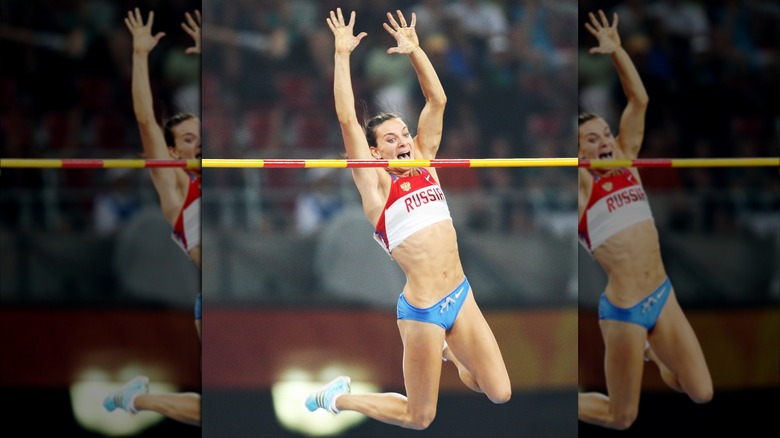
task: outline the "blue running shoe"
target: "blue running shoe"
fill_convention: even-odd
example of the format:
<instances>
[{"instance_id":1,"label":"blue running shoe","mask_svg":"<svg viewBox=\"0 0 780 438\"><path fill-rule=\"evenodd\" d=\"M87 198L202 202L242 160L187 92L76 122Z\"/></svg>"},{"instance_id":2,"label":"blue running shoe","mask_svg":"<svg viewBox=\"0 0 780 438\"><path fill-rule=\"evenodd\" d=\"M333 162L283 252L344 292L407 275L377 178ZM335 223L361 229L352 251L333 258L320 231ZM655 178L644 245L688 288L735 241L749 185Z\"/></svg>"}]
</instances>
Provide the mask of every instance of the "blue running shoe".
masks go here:
<instances>
[{"instance_id":1,"label":"blue running shoe","mask_svg":"<svg viewBox=\"0 0 780 438\"><path fill-rule=\"evenodd\" d=\"M350 385L351 379L346 376L339 376L320 389L310 394L307 398L305 402L307 409L312 412L319 408L321 408L331 413L339 413L332 404L334 399L339 395L347 393L350 393Z\"/></svg>"},{"instance_id":2,"label":"blue running shoe","mask_svg":"<svg viewBox=\"0 0 780 438\"><path fill-rule=\"evenodd\" d=\"M106 410L111 412L118 408L125 410L126 412L135 413L136 411L131 405L133 399L140 394L145 394L149 392L148 385L148 377L143 376L139 376L130 381L122 387L108 395L103 401L103 405Z\"/></svg>"}]
</instances>

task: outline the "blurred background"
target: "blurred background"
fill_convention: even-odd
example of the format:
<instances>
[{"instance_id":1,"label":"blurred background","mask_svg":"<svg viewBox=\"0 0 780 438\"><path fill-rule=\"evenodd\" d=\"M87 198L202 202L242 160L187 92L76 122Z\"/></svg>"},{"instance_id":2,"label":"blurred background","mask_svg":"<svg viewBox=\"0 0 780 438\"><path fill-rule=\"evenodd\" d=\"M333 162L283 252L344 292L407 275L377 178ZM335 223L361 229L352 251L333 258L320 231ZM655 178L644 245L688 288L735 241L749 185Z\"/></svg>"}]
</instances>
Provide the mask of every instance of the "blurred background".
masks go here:
<instances>
[{"instance_id":1,"label":"blurred background","mask_svg":"<svg viewBox=\"0 0 780 438\"><path fill-rule=\"evenodd\" d=\"M144 436L200 436L200 429L142 414L131 419L127 413L106 413L101 406L103 396L137 374L149 375L153 391L174 389L200 391L200 347L193 323L193 303L200 286L200 273L170 238L170 227L163 217L147 170L141 169L1 169L0 174L0 312L0 391L7 402L3 417L11 430L23 430L29 435L110 436L122 430ZM132 40L123 20L129 10L138 6L145 18L152 8L156 14L153 31L167 34L150 55L150 75L159 119L183 110L200 113L200 59L183 54L193 41L181 28L185 12L200 9L200 1L32 0L0 0L0 157L27 158L140 158L142 150L130 99Z\"/></svg>"},{"instance_id":2,"label":"blurred background","mask_svg":"<svg viewBox=\"0 0 780 438\"><path fill-rule=\"evenodd\" d=\"M680 303L699 338L713 378L716 393L712 402L700 407L664 386L654 365L646 367L639 416L632 429L620 436L648 436L666 432L672 423L678 433L700 435L734 425L753 431L776 429L772 409L780 399L780 177L776 168L672 169L640 169L659 232L664 262ZM604 9L611 21L614 11L620 16L618 27L623 45L637 66L650 98L644 142L639 158L780 157L780 6L771 1L725 1L658 0L654 1L579 1L579 110L602 114L616 133L626 100L609 57L587 54L597 43L584 27L588 13ZM583 389L604 391L603 346L597 320L598 299L607 282L602 270L582 247L578 251L579 317L579 383ZM579 436L613 436L605 430L580 424Z\"/></svg>"},{"instance_id":3,"label":"blurred background","mask_svg":"<svg viewBox=\"0 0 780 438\"><path fill-rule=\"evenodd\" d=\"M356 11L356 31L368 33L351 57L352 77L360 117L383 111L399 112L414 133L423 101L415 73L407 57L385 54L396 42L382 27L387 12L402 10L408 22L415 11L420 42L436 69L448 96L440 158L531 157L575 157L577 4L573 1L490 1L458 0L373 1L251 0L225 2L204 0L203 125L205 158L340 158L344 150L333 101L333 36L325 20L331 10ZM401 373L402 347L395 320L395 304L405 281L402 272L371 237L373 229L363 213L349 169L210 169L204 169L203 246L204 341L203 372L204 435L241 436L242 430L262 431L262 436L336 435L333 419L309 413L302 405L311 385L345 373L352 377L354 391L375 390L405 392ZM439 173L458 234L460 252L476 298L497 337L514 385L513 399L506 405L497 406L462 385L454 368L445 363L437 418L426 432L411 432L368 419L351 427L342 436L573 436L576 432L576 174L575 168L439 169Z\"/></svg>"},{"instance_id":4,"label":"blurred background","mask_svg":"<svg viewBox=\"0 0 780 438\"><path fill-rule=\"evenodd\" d=\"M600 112L615 127L624 101L614 71L606 58L586 55L594 40L583 28L589 10L619 11L622 40L640 71L651 98L642 158L779 156L778 6L769 1L648 1L420 0L416 1L214 0L0 0L0 157L137 158L141 151L130 100L131 40L122 20L129 9L156 10L155 30L168 33L149 57L155 102L161 118L184 109L203 117L204 155L208 158L339 158L343 149L332 100L332 36L325 22L329 9L357 10L357 30L369 32L352 57L353 84L363 112L398 111L414 131L422 97L408 59L384 54L394 41L381 27L387 10L417 11L420 40L437 70L449 98L440 158L529 157L574 157L576 140L574 117L581 110ZM137 436L305 436L336 433L337 424L302 409L308 385L346 372L363 388L402 391L401 348L393 306L403 283L402 274L373 240L348 170L262 169L204 169L202 277L171 240L147 172L142 170L0 170L0 392L10 403L3 420L33 432L102 437L94 424L122 422L93 415L91 427L76 423L73 383L120 382L140 371L183 390L201 391L199 346L192 322L192 299L200 286L204 292L203 430L153 418ZM423 436L609 436L608 431L577 425L575 388L603 389L603 349L594 313L605 279L576 241L576 169L441 169L439 173L456 224L463 261L478 300L500 343L514 387L513 401L500 407L464 388L452 367L445 364L437 419ZM641 171L659 229L666 265L683 308L699 336L715 380L716 399L703 408L666 389L648 366L638 426L624 435L643 436L670 425L700 431L738 421L772 429L780 376L779 262L780 180L777 169L647 169ZM185 11L203 10L203 63L182 51L192 43L180 27ZM375 422L346 419L352 426L343 436L405 436L405 430ZM87 388L88 400L99 406L104 388Z\"/></svg>"}]
</instances>

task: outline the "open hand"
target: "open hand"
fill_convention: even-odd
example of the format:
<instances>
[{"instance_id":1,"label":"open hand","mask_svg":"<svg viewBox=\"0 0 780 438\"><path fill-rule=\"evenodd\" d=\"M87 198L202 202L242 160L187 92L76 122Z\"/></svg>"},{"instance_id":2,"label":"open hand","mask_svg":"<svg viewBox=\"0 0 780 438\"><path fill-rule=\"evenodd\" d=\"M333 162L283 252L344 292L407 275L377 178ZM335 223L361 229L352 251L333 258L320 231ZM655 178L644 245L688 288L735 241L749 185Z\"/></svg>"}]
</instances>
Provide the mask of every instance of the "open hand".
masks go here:
<instances>
[{"instance_id":1,"label":"open hand","mask_svg":"<svg viewBox=\"0 0 780 438\"><path fill-rule=\"evenodd\" d=\"M592 12L589 13L590 23L585 23L586 29L598 40L599 46L591 48L589 51L590 54L611 54L621 47L621 41L617 30L618 18L617 13L613 14L613 23L610 25L603 11L599 9L599 20Z\"/></svg>"},{"instance_id":2,"label":"open hand","mask_svg":"<svg viewBox=\"0 0 780 438\"><path fill-rule=\"evenodd\" d=\"M186 54L201 54L201 15L199 10L195 10L195 19L189 12L185 13L186 23L181 23L181 27L187 34L191 36L195 45L184 50Z\"/></svg>"},{"instance_id":3,"label":"open hand","mask_svg":"<svg viewBox=\"0 0 780 438\"><path fill-rule=\"evenodd\" d=\"M128 11L128 16L123 20L133 37L133 47L135 52L148 54L157 44L161 38L165 36L165 32L160 32L153 36L151 31L154 20L154 12L150 10L146 24L144 24L139 8L136 8L132 11Z\"/></svg>"},{"instance_id":4,"label":"open hand","mask_svg":"<svg viewBox=\"0 0 780 438\"><path fill-rule=\"evenodd\" d=\"M346 25L341 8L337 8L336 12L330 10L330 17L326 20L335 37L335 49L336 53L350 53L358 46L360 42L368 33L362 32L356 36L353 35L354 31L354 24L356 15L355 10L351 12L349 21Z\"/></svg>"},{"instance_id":5,"label":"open hand","mask_svg":"<svg viewBox=\"0 0 780 438\"><path fill-rule=\"evenodd\" d=\"M408 27L404 16L400 10L396 10L399 21L397 22L391 13L387 13L388 20L391 24L383 23L383 26L388 33L395 38L397 42L397 46L388 49L386 53L391 54L395 53L402 54L410 54L415 48L419 47L419 41L415 30L416 20L416 13L412 13L410 25Z\"/></svg>"}]
</instances>

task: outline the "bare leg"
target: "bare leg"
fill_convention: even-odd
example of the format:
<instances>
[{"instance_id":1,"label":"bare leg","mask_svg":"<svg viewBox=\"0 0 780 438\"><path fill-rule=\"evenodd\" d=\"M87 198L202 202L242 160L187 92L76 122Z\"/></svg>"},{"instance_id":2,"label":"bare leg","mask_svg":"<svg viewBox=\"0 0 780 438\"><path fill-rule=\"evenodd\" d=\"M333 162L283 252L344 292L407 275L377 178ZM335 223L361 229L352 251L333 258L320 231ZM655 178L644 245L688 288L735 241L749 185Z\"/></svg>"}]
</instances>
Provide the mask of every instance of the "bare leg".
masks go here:
<instances>
[{"instance_id":1,"label":"bare leg","mask_svg":"<svg viewBox=\"0 0 780 438\"><path fill-rule=\"evenodd\" d=\"M671 388L679 392L684 392L677 379L673 372L660 360L653 350L652 346L649 346L646 350L646 357L655 364L659 368L659 372L663 381Z\"/></svg>"},{"instance_id":2,"label":"bare leg","mask_svg":"<svg viewBox=\"0 0 780 438\"><path fill-rule=\"evenodd\" d=\"M442 361L441 350L444 339L444 330L436 325L417 321L399 320L398 324L404 347L403 367L407 396L395 393L371 394L344 394L336 399L336 408L340 410L351 410L359 412L379 421L408 428L421 430L427 428L435 417L437 404Z\"/></svg>"},{"instance_id":3,"label":"bare leg","mask_svg":"<svg viewBox=\"0 0 780 438\"><path fill-rule=\"evenodd\" d=\"M445 350L445 356L458 366L460 377L467 386L475 391L485 393L493 403L506 403L511 397L512 389L507 370L497 342L488 324L480 310L470 291L456 320L447 337L449 354Z\"/></svg>"},{"instance_id":4,"label":"bare leg","mask_svg":"<svg viewBox=\"0 0 780 438\"><path fill-rule=\"evenodd\" d=\"M659 367L663 380L671 387L679 391L684 392L696 403L705 403L710 401L713 395L713 386L710 374L701 347L693 330L678 303L675 295L672 291L656 324L649 336L651 347L649 356Z\"/></svg>"},{"instance_id":5,"label":"bare leg","mask_svg":"<svg viewBox=\"0 0 780 438\"><path fill-rule=\"evenodd\" d=\"M641 383L644 364L644 347L646 339L646 332L643 327L634 324L608 320L601 320L600 324L606 348L605 359L605 371L608 395L593 392L578 394L578 420L614 429L627 429L635 420L637 415L641 389Z\"/></svg>"},{"instance_id":6,"label":"bare leg","mask_svg":"<svg viewBox=\"0 0 780 438\"><path fill-rule=\"evenodd\" d=\"M473 391L483 393L476 381L468 370L455 356L452 352L448 345L443 352L443 357L447 359L447 361L451 362L457 367L460 378L466 386L473 390Z\"/></svg>"},{"instance_id":7,"label":"bare leg","mask_svg":"<svg viewBox=\"0 0 780 438\"><path fill-rule=\"evenodd\" d=\"M200 426L201 422L201 396L196 393L178 393L176 394L141 394L136 397L134 402L134 406L137 411L153 411L180 422L192 425Z\"/></svg>"}]
</instances>

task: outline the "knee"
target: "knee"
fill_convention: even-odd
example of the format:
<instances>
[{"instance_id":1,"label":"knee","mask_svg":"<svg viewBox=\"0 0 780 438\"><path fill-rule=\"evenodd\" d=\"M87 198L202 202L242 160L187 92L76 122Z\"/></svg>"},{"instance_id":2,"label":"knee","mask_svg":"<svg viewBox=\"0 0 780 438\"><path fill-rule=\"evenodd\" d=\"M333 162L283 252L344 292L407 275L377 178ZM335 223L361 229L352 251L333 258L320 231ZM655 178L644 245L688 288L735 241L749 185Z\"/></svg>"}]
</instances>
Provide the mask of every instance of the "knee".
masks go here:
<instances>
[{"instance_id":1,"label":"knee","mask_svg":"<svg viewBox=\"0 0 780 438\"><path fill-rule=\"evenodd\" d=\"M433 421L435 417L436 413L435 409L427 410L427 409L423 412L411 413L408 418L404 423L404 427L411 429L418 430L424 430L428 428Z\"/></svg>"},{"instance_id":2,"label":"knee","mask_svg":"<svg viewBox=\"0 0 780 438\"><path fill-rule=\"evenodd\" d=\"M611 422L610 421L609 427L618 430L626 430L630 428L636 420L638 413L638 409L631 409L627 410L624 410L614 415Z\"/></svg>"},{"instance_id":3,"label":"knee","mask_svg":"<svg viewBox=\"0 0 780 438\"><path fill-rule=\"evenodd\" d=\"M699 390L689 393L689 397L690 397L692 401L698 404L705 404L711 401L713 397L714 393L713 389L710 385L710 387Z\"/></svg>"},{"instance_id":4,"label":"knee","mask_svg":"<svg viewBox=\"0 0 780 438\"><path fill-rule=\"evenodd\" d=\"M511 399L512 393L511 387L507 386L508 387L501 388L497 391L493 391L487 395L491 401L496 404L500 404L507 403Z\"/></svg>"}]
</instances>

